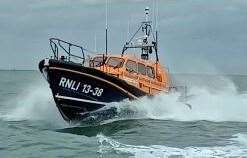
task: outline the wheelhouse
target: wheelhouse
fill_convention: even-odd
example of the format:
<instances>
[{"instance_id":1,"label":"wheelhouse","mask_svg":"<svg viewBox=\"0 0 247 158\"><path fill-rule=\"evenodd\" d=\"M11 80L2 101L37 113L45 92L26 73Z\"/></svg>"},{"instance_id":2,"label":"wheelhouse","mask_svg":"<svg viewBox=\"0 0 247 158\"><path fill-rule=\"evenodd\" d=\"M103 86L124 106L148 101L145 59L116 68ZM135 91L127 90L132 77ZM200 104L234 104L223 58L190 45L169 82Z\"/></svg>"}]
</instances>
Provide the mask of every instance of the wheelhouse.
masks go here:
<instances>
[{"instance_id":1,"label":"wheelhouse","mask_svg":"<svg viewBox=\"0 0 247 158\"><path fill-rule=\"evenodd\" d=\"M169 86L169 82L168 72L166 72L164 68L163 69L159 63L158 63L147 61L142 59L138 59L134 57L126 55L121 56L111 55L107 56L101 55L100 56L96 56L90 60L89 65L89 66L102 71L106 73L114 76L124 80L130 84L131 84L140 88L144 91L152 95L161 91Z\"/></svg>"}]
</instances>

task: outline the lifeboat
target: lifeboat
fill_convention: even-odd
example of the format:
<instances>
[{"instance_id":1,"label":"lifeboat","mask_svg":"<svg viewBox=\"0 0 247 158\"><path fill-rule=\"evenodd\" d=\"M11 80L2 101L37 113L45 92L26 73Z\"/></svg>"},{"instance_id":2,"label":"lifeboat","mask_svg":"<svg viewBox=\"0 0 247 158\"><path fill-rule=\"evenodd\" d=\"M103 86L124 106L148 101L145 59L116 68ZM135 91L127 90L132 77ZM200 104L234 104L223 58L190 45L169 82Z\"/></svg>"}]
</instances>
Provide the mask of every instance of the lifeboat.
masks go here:
<instances>
[{"instance_id":1,"label":"lifeboat","mask_svg":"<svg viewBox=\"0 0 247 158\"><path fill-rule=\"evenodd\" d=\"M107 52L91 56L86 59L85 52L91 52L81 46L55 38L50 38L50 44L53 55L51 58L47 58L39 62L39 70L44 75L50 86L55 103L65 121L73 121L85 118L86 114L94 112L104 107L110 106L110 102L118 102L127 99L132 100L140 98L144 96L152 96L162 92L167 93L170 91L170 77L167 69L161 65L158 55L158 33L153 31L152 22L147 19L150 10L146 9L145 12L146 16L146 20L142 22L137 30L131 38L124 45L122 51L119 55L111 54ZM75 49L80 52L80 55L76 55L70 50ZM137 53L141 56L132 55ZM140 38L136 36L141 34Z\"/></svg>"}]
</instances>

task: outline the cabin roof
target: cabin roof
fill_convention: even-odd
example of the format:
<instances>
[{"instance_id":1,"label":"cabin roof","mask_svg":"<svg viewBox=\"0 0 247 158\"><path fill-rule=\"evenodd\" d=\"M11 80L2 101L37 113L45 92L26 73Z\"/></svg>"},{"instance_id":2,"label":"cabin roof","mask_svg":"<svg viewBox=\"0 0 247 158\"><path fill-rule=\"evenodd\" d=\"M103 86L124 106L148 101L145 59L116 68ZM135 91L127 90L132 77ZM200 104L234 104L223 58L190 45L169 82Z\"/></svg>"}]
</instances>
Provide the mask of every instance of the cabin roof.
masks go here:
<instances>
[{"instance_id":1,"label":"cabin roof","mask_svg":"<svg viewBox=\"0 0 247 158\"><path fill-rule=\"evenodd\" d=\"M122 56L123 55L111 54L106 55L109 57L115 57L122 58L126 60L128 59L131 60L141 63L142 63L149 66L153 66L157 63L155 61L151 60L147 60L141 59L133 55L125 54ZM98 56L102 56L104 54L98 54L94 57Z\"/></svg>"}]
</instances>

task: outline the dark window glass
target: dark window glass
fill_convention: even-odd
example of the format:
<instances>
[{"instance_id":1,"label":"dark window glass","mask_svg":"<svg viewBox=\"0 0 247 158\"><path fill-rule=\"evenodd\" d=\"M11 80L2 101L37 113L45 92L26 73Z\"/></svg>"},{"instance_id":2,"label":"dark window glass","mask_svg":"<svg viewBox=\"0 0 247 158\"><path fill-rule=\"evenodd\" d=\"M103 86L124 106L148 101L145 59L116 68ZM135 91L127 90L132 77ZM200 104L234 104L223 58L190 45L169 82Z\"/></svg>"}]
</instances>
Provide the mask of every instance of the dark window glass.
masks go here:
<instances>
[{"instance_id":1,"label":"dark window glass","mask_svg":"<svg viewBox=\"0 0 247 158\"><path fill-rule=\"evenodd\" d=\"M137 72L137 63L133 61L129 60L128 60L126 64L126 70L130 72Z\"/></svg>"},{"instance_id":2,"label":"dark window glass","mask_svg":"<svg viewBox=\"0 0 247 158\"><path fill-rule=\"evenodd\" d=\"M154 68L149 66L146 67L147 72L146 70L147 74L147 76L153 78L155 77L154 70Z\"/></svg>"},{"instance_id":3,"label":"dark window glass","mask_svg":"<svg viewBox=\"0 0 247 158\"><path fill-rule=\"evenodd\" d=\"M143 74L141 75L146 75L146 68L144 64L138 63L138 73Z\"/></svg>"},{"instance_id":4,"label":"dark window glass","mask_svg":"<svg viewBox=\"0 0 247 158\"><path fill-rule=\"evenodd\" d=\"M91 67L98 67L102 66L103 62L103 57L94 57L92 61L91 59L90 66Z\"/></svg>"},{"instance_id":5,"label":"dark window glass","mask_svg":"<svg viewBox=\"0 0 247 158\"><path fill-rule=\"evenodd\" d=\"M124 59L115 57L110 57L108 61L107 60L107 65L111 67L118 68L122 67L124 62Z\"/></svg>"}]
</instances>

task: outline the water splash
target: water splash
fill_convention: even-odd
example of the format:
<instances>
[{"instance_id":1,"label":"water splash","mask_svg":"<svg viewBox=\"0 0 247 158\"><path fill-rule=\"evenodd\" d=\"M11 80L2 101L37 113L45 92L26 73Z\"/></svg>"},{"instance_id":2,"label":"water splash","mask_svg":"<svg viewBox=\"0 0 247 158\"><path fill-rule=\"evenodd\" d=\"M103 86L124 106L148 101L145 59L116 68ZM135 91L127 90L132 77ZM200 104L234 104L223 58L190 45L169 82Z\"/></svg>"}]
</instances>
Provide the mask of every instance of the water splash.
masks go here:
<instances>
[{"instance_id":1,"label":"water splash","mask_svg":"<svg viewBox=\"0 0 247 158\"><path fill-rule=\"evenodd\" d=\"M203 85L199 86L192 86L188 91L188 98L186 102L182 102L180 98L181 94L180 93L162 94L157 95L152 98L147 97L131 102L124 102L120 103L119 107L125 107L129 108L137 113L136 117L146 118L166 120L187 121L195 121L204 120L217 122L226 121L247 122L247 99L246 94L242 94L238 93L237 89L231 81L226 78L221 77L217 82L222 82L217 87L213 86L211 87ZM186 105L191 105L191 108Z\"/></svg>"},{"instance_id":2,"label":"water splash","mask_svg":"<svg viewBox=\"0 0 247 158\"><path fill-rule=\"evenodd\" d=\"M190 92L194 96L187 100L187 104L191 105L191 109L184 103L179 101L179 94L176 93L167 95L168 94L161 94L151 99L147 98L144 98L140 100L132 102L130 107L138 113L144 117L154 119L172 120L183 121L195 121L199 120L216 121L216 122L223 121L233 121L246 122L247 120L246 116L247 112L247 99L245 95L224 92L215 94L213 94L206 90L193 88Z\"/></svg>"},{"instance_id":3,"label":"water splash","mask_svg":"<svg viewBox=\"0 0 247 158\"><path fill-rule=\"evenodd\" d=\"M64 124L63 120L60 115L53 100L51 92L47 84L43 82L39 83L31 83L29 87L28 87L15 98L7 102L10 106L7 111L2 117L4 120L9 121L14 121L33 120L43 120L48 122L52 122L56 124Z\"/></svg>"}]
</instances>

